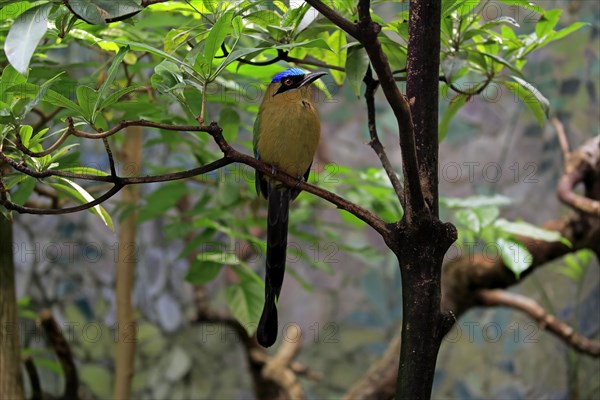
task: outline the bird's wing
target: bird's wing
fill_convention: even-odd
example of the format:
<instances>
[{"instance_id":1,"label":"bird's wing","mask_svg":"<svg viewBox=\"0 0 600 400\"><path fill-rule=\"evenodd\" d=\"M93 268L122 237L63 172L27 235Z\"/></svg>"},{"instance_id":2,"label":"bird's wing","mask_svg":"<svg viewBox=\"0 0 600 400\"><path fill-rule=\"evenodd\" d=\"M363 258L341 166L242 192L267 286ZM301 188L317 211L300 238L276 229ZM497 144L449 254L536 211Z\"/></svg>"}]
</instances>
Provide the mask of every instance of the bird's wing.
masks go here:
<instances>
[{"instance_id":1,"label":"bird's wing","mask_svg":"<svg viewBox=\"0 0 600 400\"><path fill-rule=\"evenodd\" d=\"M267 181L263 177L263 173L255 169L255 186L257 194L262 194L264 198L268 198L268 191L269 187ZM254 124L253 133L253 146L254 154L256 159L260 160L260 155L257 147L260 134L260 123L261 111L259 110L257 117Z\"/></svg>"}]
</instances>

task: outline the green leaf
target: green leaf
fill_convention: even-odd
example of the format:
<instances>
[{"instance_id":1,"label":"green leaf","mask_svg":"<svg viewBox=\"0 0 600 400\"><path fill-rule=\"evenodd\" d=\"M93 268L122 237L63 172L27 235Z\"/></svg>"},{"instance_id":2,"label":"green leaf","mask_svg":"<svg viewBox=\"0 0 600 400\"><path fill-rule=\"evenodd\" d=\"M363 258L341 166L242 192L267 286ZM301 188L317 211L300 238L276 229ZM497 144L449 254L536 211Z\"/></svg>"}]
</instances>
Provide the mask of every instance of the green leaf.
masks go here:
<instances>
[{"instance_id":1,"label":"green leaf","mask_svg":"<svg viewBox=\"0 0 600 400\"><path fill-rule=\"evenodd\" d=\"M589 26L590 24L589 23L581 22L576 22L556 32L552 37L550 41L555 41L561 39L570 34L580 29L585 26Z\"/></svg>"},{"instance_id":2,"label":"green leaf","mask_svg":"<svg viewBox=\"0 0 600 400\"><path fill-rule=\"evenodd\" d=\"M165 214L167 210L175 206L182 197L188 193L188 190L184 182L171 182L160 186L160 187L145 197L146 203L139 213L138 220L140 223L157 217Z\"/></svg>"},{"instance_id":3,"label":"green leaf","mask_svg":"<svg viewBox=\"0 0 600 400\"><path fill-rule=\"evenodd\" d=\"M111 398L111 388L113 385L113 375L108 368L102 365L89 363L90 364L83 364L79 366L78 371L81 382L85 384L87 389L95 398ZM122 340L126 340L124 335ZM36 363L37 365L37 358Z\"/></svg>"},{"instance_id":4,"label":"green leaf","mask_svg":"<svg viewBox=\"0 0 600 400\"><path fill-rule=\"evenodd\" d=\"M80 107L82 111L82 116L93 124L92 116L95 103L99 96L97 92L93 89L89 87L85 86L78 86L76 90L76 96Z\"/></svg>"},{"instance_id":5,"label":"green leaf","mask_svg":"<svg viewBox=\"0 0 600 400\"><path fill-rule=\"evenodd\" d=\"M59 361L52 359L37 357L35 359L35 365L39 367L41 367L56 374L60 376L60 375L64 374L63 370Z\"/></svg>"},{"instance_id":6,"label":"green leaf","mask_svg":"<svg viewBox=\"0 0 600 400\"><path fill-rule=\"evenodd\" d=\"M584 275L585 270L579 261L577 256L573 254L567 254L563 259L565 264L558 268L558 272L568 277L576 282L580 282Z\"/></svg>"},{"instance_id":7,"label":"green leaf","mask_svg":"<svg viewBox=\"0 0 600 400\"><path fill-rule=\"evenodd\" d=\"M127 18L132 16L140 12L144 8L132 0L92 0L93 3L98 7L104 21L113 19L118 18Z\"/></svg>"},{"instance_id":8,"label":"green leaf","mask_svg":"<svg viewBox=\"0 0 600 400\"><path fill-rule=\"evenodd\" d=\"M23 110L21 114L22 117L25 117L34 107L38 105L41 100L43 99L49 89L52 85L59 77L65 73L64 70L43 83L33 99L27 103Z\"/></svg>"},{"instance_id":9,"label":"green leaf","mask_svg":"<svg viewBox=\"0 0 600 400\"><path fill-rule=\"evenodd\" d=\"M544 13L544 9L534 3L527 0L499 0L503 3L512 6L518 6L534 11L539 14L543 14Z\"/></svg>"},{"instance_id":10,"label":"green leaf","mask_svg":"<svg viewBox=\"0 0 600 400\"><path fill-rule=\"evenodd\" d=\"M19 133L22 142L25 147L28 147L29 145L30 140L33 133L33 128L29 125L23 125L25 126L21 126Z\"/></svg>"},{"instance_id":11,"label":"green leaf","mask_svg":"<svg viewBox=\"0 0 600 400\"><path fill-rule=\"evenodd\" d=\"M469 98L469 96L463 94L459 94L451 100L448 107L443 116L440 122L438 129L438 141L442 142L446 136L449 128L450 123L455 115L463 106Z\"/></svg>"},{"instance_id":12,"label":"green leaf","mask_svg":"<svg viewBox=\"0 0 600 400\"><path fill-rule=\"evenodd\" d=\"M342 209L338 209L339 214L342 220L345 222L357 227L362 228L366 226L366 223L354 215Z\"/></svg>"},{"instance_id":13,"label":"green leaf","mask_svg":"<svg viewBox=\"0 0 600 400\"><path fill-rule=\"evenodd\" d=\"M498 206L487 206L479 208L473 209L473 210L477 215L480 222L481 228L484 228L489 225L496 220L500 212Z\"/></svg>"},{"instance_id":14,"label":"green leaf","mask_svg":"<svg viewBox=\"0 0 600 400\"><path fill-rule=\"evenodd\" d=\"M472 209L466 208L465 209L461 209L456 212L455 216L460 223L468 229L472 231L476 234L480 232L481 226L479 219L476 213Z\"/></svg>"},{"instance_id":15,"label":"green leaf","mask_svg":"<svg viewBox=\"0 0 600 400\"><path fill-rule=\"evenodd\" d=\"M9 64L4 68L0 77L0 100L5 102L9 99L4 96L7 89L14 86L14 85L23 84L26 82L26 78L15 70L13 66Z\"/></svg>"},{"instance_id":16,"label":"green leaf","mask_svg":"<svg viewBox=\"0 0 600 400\"><path fill-rule=\"evenodd\" d=\"M240 125L240 116L238 112L233 108L229 107L224 107L221 111L219 117L219 123L223 131L223 134L226 140L230 143L234 142L237 137Z\"/></svg>"},{"instance_id":17,"label":"green leaf","mask_svg":"<svg viewBox=\"0 0 600 400\"><path fill-rule=\"evenodd\" d=\"M527 105L537 119L539 124L543 125L549 113L549 102L547 98L541 94L542 93L530 83L516 76L510 76L516 82L500 81L500 83L506 86L510 90L517 95L517 97Z\"/></svg>"},{"instance_id":18,"label":"green leaf","mask_svg":"<svg viewBox=\"0 0 600 400\"><path fill-rule=\"evenodd\" d=\"M211 29L204 46L203 58L202 62L206 66L201 69L205 74L204 78L206 79L212 76L212 65L213 59L226 37L232 30L232 24L233 10L230 10L220 17Z\"/></svg>"},{"instance_id":19,"label":"green leaf","mask_svg":"<svg viewBox=\"0 0 600 400\"><path fill-rule=\"evenodd\" d=\"M119 89L115 91L103 100L99 108L99 111L103 110L109 107L115 103L119 101L119 99L128 94L135 91L141 87L137 85L133 85L128 87Z\"/></svg>"},{"instance_id":20,"label":"green leaf","mask_svg":"<svg viewBox=\"0 0 600 400\"><path fill-rule=\"evenodd\" d=\"M502 206L510 204L512 202L510 198L501 195L485 196L481 195L472 196L461 198L454 198L444 197L440 198L440 203L444 205L449 208L475 208L493 206Z\"/></svg>"},{"instance_id":21,"label":"green leaf","mask_svg":"<svg viewBox=\"0 0 600 400\"><path fill-rule=\"evenodd\" d=\"M274 3L273 4L277 6L283 13L287 13L288 12L288 8L282 1L276 0L272 2Z\"/></svg>"},{"instance_id":22,"label":"green leaf","mask_svg":"<svg viewBox=\"0 0 600 400\"><path fill-rule=\"evenodd\" d=\"M193 261L190 267L185 279L189 282L195 285L203 285L213 280L219 273L225 263L214 261L208 258L206 253L198 255L197 259ZM222 256L222 252L217 255Z\"/></svg>"},{"instance_id":23,"label":"green leaf","mask_svg":"<svg viewBox=\"0 0 600 400\"><path fill-rule=\"evenodd\" d=\"M11 195L11 199L15 204L22 205L28 200L30 196L34 189L36 183L36 179L29 176L27 176L24 180L20 182L17 188Z\"/></svg>"},{"instance_id":24,"label":"green leaf","mask_svg":"<svg viewBox=\"0 0 600 400\"><path fill-rule=\"evenodd\" d=\"M186 68L186 72L193 74L193 67L189 64L172 55L165 52L147 44L133 41L123 40L104 40L107 42L113 42L119 44L125 45L129 45L132 50L146 51L152 54L162 58L173 62L178 65Z\"/></svg>"},{"instance_id":25,"label":"green leaf","mask_svg":"<svg viewBox=\"0 0 600 400\"><path fill-rule=\"evenodd\" d=\"M522 75L521 71L514 65L512 64L502 57L498 56L498 55L487 52L480 52L485 56L486 56L510 69L511 71L517 75Z\"/></svg>"},{"instance_id":26,"label":"green leaf","mask_svg":"<svg viewBox=\"0 0 600 400\"><path fill-rule=\"evenodd\" d=\"M503 232L515 235L525 236L537 240L549 242L560 242L568 246L571 246L570 242L558 232L541 228L535 225L525 222L511 222L505 219L499 219L494 222L494 227Z\"/></svg>"},{"instance_id":27,"label":"green leaf","mask_svg":"<svg viewBox=\"0 0 600 400\"><path fill-rule=\"evenodd\" d=\"M26 75L31 58L37 46L46 32L48 25L48 17L53 4L47 3L30 8L16 18L9 31L4 44L4 50L9 61L14 68L23 75Z\"/></svg>"},{"instance_id":28,"label":"green leaf","mask_svg":"<svg viewBox=\"0 0 600 400\"><path fill-rule=\"evenodd\" d=\"M185 43L190 33L190 29L171 29L165 37L163 47L164 45L164 51L168 53L174 53L181 44Z\"/></svg>"},{"instance_id":29,"label":"green leaf","mask_svg":"<svg viewBox=\"0 0 600 400\"><path fill-rule=\"evenodd\" d=\"M59 182L50 183L51 186L69 196L82 204L88 203L94 201L94 198L82 187L76 183L68 179L61 177L57 177ZM112 219L102 206L97 205L89 209L89 210L100 218L105 225L114 232L114 230Z\"/></svg>"},{"instance_id":30,"label":"green leaf","mask_svg":"<svg viewBox=\"0 0 600 400\"><path fill-rule=\"evenodd\" d=\"M253 12L245 16L245 20L266 29L270 25L279 24L281 19L281 15L276 12L272 10L266 9L262 9Z\"/></svg>"},{"instance_id":31,"label":"green leaf","mask_svg":"<svg viewBox=\"0 0 600 400\"><path fill-rule=\"evenodd\" d=\"M252 335L256 329L260 316L264 300L264 289L257 283L253 280L248 278L243 278L240 283L231 285L227 288L226 295L226 301L231 312L234 316L244 327L247 331L249 335Z\"/></svg>"},{"instance_id":32,"label":"green leaf","mask_svg":"<svg viewBox=\"0 0 600 400\"><path fill-rule=\"evenodd\" d=\"M86 167L68 167L64 168L60 168L60 171L73 173L74 174L87 174L97 176L109 176L109 174L103 171L94 168Z\"/></svg>"},{"instance_id":33,"label":"green leaf","mask_svg":"<svg viewBox=\"0 0 600 400\"><path fill-rule=\"evenodd\" d=\"M237 39L241 36L244 26L243 19L238 15L239 16L235 16L232 20L232 36Z\"/></svg>"},{"instance_id":34,"label":"green leaf","mask_svg":"<svg viewBox=\"0 0 600 400\"><path fill-rule=\"evenodd\" d=\"M464 51L457 52L451 53L442 58L441 66L445 77L447 82L454 82L457 78L457 76L462 69L466 66L468 54Z\"/></svg>"},{"instance_id":35,"label":"green leaf","mask_svg":"<svg viewBox=\"0 0 600 400\"><path fill-rule=\"evenodd\" d=\"M92 123L95 121L97 113L101 110L100 106L102 102L105 93L108 89L114 80L116 76L119 67L122 61L130 47L126 46L121 48L113 60L112 64L108 70L106 78L97 92L97 97L92 109L91 118Z\"/></svg>"},{"instance_id":36,"label":"green leaf","mask_svg":"<svg viewBox=\"0 0 600 400\"><path fill-rule=\"evenodd\" d=\"M333 51L329 46L325 40L319 38L302 42L292 43L273 46L267 48L274 49L291 49L299 47L306 48L318 48L330 51Z\"/></svg>"},{"instance_id":37,"label":"green leaf","mask_svg":"<svg viewBox=\"0 0 600 400\"><path fill-rule=\"evenodd\" d=\"M99 7L93 4L91 0L77 0L75 1L70 1L69 6L73 13L86 22L93 25L104 25L106 24L105 20L102 16Z\"/></svg>"},{"instance_id":38,"label":"green leaf","mask_svg":"<svg viewBox=\"0 0 600 400\"><path fill-rule=\"evenodd\" d=\"M562 10L558 9L554 9L545 12L540 18L536 24L535 28L537 37L541 40L544 36L553 31L553 29L559 21Z\"/></svg>"},{"instance_id":39,"label":"green leaf","mask_svg":"<svg viewBox=\"0 0 600 400\"><path fill-rule=\"evenodd\" d=\"M365 50L362 46L351 46L348 50L345 69L347 78L349 81L357 97L360 97L360 90L363 79L369 66L369 60Z\"/></svg>"},{"instance_id":40,"label":"green leaf","mask_svg":"<svg viewBox=\"0 0 600 400\"><path fill-rule=\"evenodd\" d=\"M96 36L87 31L80 29L71 29L69 33L71 37L85 41L93 45L96 45L102 49L101 50L118 52L119 48L120 48L118 44L113 41L108 40Z\"/></svg>"},{"instance_id":41,"label":"green leaf","mask_svg":"<svg viewBox=\"0 0 600 400\"><path fill-rule=\"evenodd\" d=\"M53 105L69 109L73 111L78 114L84 114L83 109L79 105L57 92L49 89L43 99L43 100Z\"/></svg>"},{"instance_id":42,"label":"green leaf","mask_svg":"<svg viewBox=\"0 0 600 400\"><path fill-rule=\"evenodd\" d=\"M521 274L531 266L533 259L533 257L526 247L515 241L498 238L496 242L499 248L501 257L504 263L515 275L518 280Z\"/></svg>"},{"instance_id":43,"label":"green leaf","mask_svg":"<svg viewBox=\"0 0 600 400\"><path fill-rule=\"evenodd\" d=\"M480 30L485 30L489 28L497 25L504 24L511 25L516 27L520 27L520 26L517 21L513 18L508 16L501 16L489 22L488 22L481 26Z\"/></svg>"},{"instance_id":44,"label":"green leaf","mask_svg":"<svg viewBox=\"0 0 600 400\"><path fill-rule=\"evenodd\" d=\"M347 50L344 46L347 44L346 35L342 30L336 30L328 36L327 41L328 46L332 49L332 52L325 52L323 55L324 60L327 64L342 67L346 66ZM342 85L345 78L345 72L332 69L329 70L337 85Z\"/></svg>"}]
</instances>

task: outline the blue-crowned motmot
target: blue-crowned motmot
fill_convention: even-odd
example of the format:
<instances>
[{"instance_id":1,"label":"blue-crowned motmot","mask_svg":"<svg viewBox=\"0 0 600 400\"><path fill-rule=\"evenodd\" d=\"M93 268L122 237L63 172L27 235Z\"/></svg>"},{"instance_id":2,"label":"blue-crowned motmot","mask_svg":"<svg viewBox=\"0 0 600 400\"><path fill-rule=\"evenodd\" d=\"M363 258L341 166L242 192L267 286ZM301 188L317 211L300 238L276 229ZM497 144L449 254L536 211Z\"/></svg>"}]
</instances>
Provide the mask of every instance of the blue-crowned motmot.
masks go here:
<instances>
[{"instance_id":1,"label":"blue-crowned motmot","mask_svg":"<svg viewBox=\"0 0 600 400\"><path fill-rule=\"evenodd\" d=\"M313 103L312 88L311 84L327 73L321 72L307 73L297 68L290 68L276 75L268 86L262 101L254 127L254 151L256 158L278 170L299 179L307 179L320 136L320 121ZM256 170L256 190L268 200L268 214L265 295L265 302L257 331L258 342L265 347L271 346L276 340L278 328L277 312L275 302L279 297L284 276L286 255L289 205L300 193L299 189L290 188Z\"/></svg>"}]
</instances>

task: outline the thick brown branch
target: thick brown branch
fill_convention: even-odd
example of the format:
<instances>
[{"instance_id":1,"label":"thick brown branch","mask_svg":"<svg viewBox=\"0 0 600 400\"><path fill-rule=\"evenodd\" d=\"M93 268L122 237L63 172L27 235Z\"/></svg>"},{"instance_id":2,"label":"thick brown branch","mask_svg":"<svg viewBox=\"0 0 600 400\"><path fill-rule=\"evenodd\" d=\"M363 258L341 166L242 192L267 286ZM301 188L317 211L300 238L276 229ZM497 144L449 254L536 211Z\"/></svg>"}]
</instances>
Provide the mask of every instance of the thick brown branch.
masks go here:
<instances>
[{"instance_id":1,"label":"thick brown branch","mask_svg":"<svg viewBox=\"0 0 600 400\"><path fill-rule=\"evenodd\" d=\"M388 347L382 357L372 364L364 377L353 385L344 396L342 400L351 400L360 399L369 400L392 399L395 395L395 386L398 373L397 366L399 363L399 358L401 342L399 334L389 343Z\"/></svg>"},{"instance_id":2,"label":"thick brown branch","mask_svg":"<svg viewBox=\"0 0 600 400\"><path fill-rule=\"evenodd\" d=\"M267 379L276 383L284 391L284 398L289 399L296 399L300 400L304 399L304 392L295 373L290 367L293 361L299 352L302 344L301 337L301 332L298 328L298 336L293 340L284 340L278 350L275 356L268 359L262 371L262 376Z\"/></svg>"},{"instance_id":3,"label":"thick brown branch","mask_svg":"<svg viewBox=\"0 0 600 400\"><path fill-rule=\"evenodd\" d=\"M60 328L54 319L50 310L46 309L40 312L40 322L45 332L48 339L54 350L63 370L65 381L65 385L64 398L69 399L78 399L79 378L70 348Z\"/></svg>"},{"instance_id":4,"label":"thick brown branch","mask_svg":"<svg viewBox=\"0 0 600 400\"><path fill-rule=\"evenodd\" d=\"M600 357L600 342L587 339L576 333L573 328L562 322L554 316L549 314L542 306L532 299L523 295L516 293L512 293L505 290L496 289L494 290L480 290L476 293L476 297L479 303L486 306L505 306L513 308L523 312L538 322L539 326L544 329L555 335L564 342L579 352L596 357Z\"/></svg>"},{"instance_id":5,"label":"thick brown branch","mask_svg":"<svg viewBox=\"0 0 600 400\"><path fill-rule=\"evenodd\" d=\"M304 399L304 393L295 374L304 374L310 377L314 375L307 368L293 361L299 351L301 342L300 338L292 342L284 341L274 356L270 357L263 347L259 345L254 336L248 336L246 329L229 313L214 310L209 307L205 299L201 299L200 304L195 322L202 323L215 323L224 325L233 329L244 347L254 381L258 398L295 399ZM206 295L201 287L195 291L202 297Z\"/></svg>"}]
</instances>

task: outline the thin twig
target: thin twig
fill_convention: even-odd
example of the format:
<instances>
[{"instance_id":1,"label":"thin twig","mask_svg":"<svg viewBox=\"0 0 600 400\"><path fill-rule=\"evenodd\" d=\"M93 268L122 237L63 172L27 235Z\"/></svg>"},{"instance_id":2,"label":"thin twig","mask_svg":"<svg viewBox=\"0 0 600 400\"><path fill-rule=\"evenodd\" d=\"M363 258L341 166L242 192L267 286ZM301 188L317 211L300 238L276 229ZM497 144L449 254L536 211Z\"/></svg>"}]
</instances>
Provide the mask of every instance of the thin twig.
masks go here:
<instances>
[{"instance_id":1,"label":"thin twig","mask_svg":"<svg viewBox=\"0 0 600 400\"><path fill-rule=\"evenodd\" d=\"M314 66L324 68L345 72L345 68L325 63L315 60L300 59L288 56L286 56L284 61L292 62L297 64L301 64Z\"/></svg>"},{"instance_id":2,"label":"thin twig","mask_svg":"<svg viewBox=\"0 0 600 400\"><path fill-rule=\"evenodd\" d=\"M287 185L313 194L326 200L340 208L353 214L383 234L388 233L388 226L383 220L370 211L339 196L329 191L305 182L298 182L298 179L279 171L273 171L272 167L260 161L255 158L239 152L232 148L225 140L218 124L214 122L207 126L188 126L164 124L145 120L127 121L122 121L114 127L105 132L99 133L87 133L79 131L74 127L73 120L68 118L68 130L75 136L96 139L102 139L112 135L129 126L143 126L175 131L199 131L209 133L213 138L223 153L225 157L207 165L188 171L158 176L124 178L116 176L101 176L89 174L76 174L71 172L48 170L41 172L30 169L24 163L13 160L0 151L0 159L6 162L15 169L33 177L42 178L53 176L60 176L97 181L110 182L114 184L113 188L103 195L92 202L77 206L63 209L38 209L17 205L8 200L4 186L0 187L1 203L7 208L21 213L44 214L65 214L85 210L101 203L114 195L125 185L181 179L209 172L233 162L239 162L259 170L265 174Z\"/></svg>"},{"instance_id":3,"label":"thin twig","mask_svg":"<svg viewBox=\"0 0 600 400\"><path fill-rule=\"evenodd\" d=\"M600 342L587 339L574 331L574 329L547 312L541 305L534 300L526 296L499 289L490 289L488 290L479 290L476 294L477 300L482 304L488 306L506 306L516 309L525 313L533 319L537 321L540 327L555 335L565 343L575 349L576 351L596 357L600 357Z\"/></svg>"},{"instance_id":4,"label":"thin twig","mask_svg":"<svg viewBox=\"0 0 600 400\"><path fill-rule=\"evenodd\" d=\"M600 160L600 135L588 140L576 150L568 154L565 161L564 172L558 183L557 194L560 200L567 205L574 209L587 214L595 216L600 216L600 199L597 198L600 191L599 178ZM577 193L573 190L578 184L584 182L587 190L583 196Z\"/></svg>"},{"instance_id":5,"label":"thin twig","mask_svg":"<svg viewBox=\"0 0 600 400\"><path fill-rule=\"evenodd\" d=\"M107 138L102 138L102 139L109 163L110 173L111 171L111 176L113 179L117 177L117 174L114 160L110 146Z\"/></svg>"},{"instance_id":6,"label":"thin twig","mask_svg":"<svg viewBox=\"0 0 600 400\"><path fill-rule=\"evenodd\" d=\"M324 16L347 33L352 36L360 40L358 36L359 36L359 32L357 26L350 21L346 19L324 3L319 0L307 0L305 1L318 11Z\"/></svg>"},{"instance_id":7,"label":"thin twig","mask_svg":"<svg viewBox=\"0 0 600 400\"><path fill-rule=\"evenodd\" d=\"M568 141L567 136L565 132L564 127L560 120L556 117L552 117L550 120L553 126L555 127L561 148L563 156L564 167L566 167L570 152L569 144Z\"/></svg>"},{"instance_id":8,"label":"thin twig","mask_svg":"<svg viewBox=\"0 0 600 400\"><path fill-rule=\"evenodd\" d=\"M6 208L23 214L50 215L57 215L73 213L86 210L102 203L110 198L120 191L125 186L122 184L116 184L107 192L93 201L72 207L57 209L43 209L21 206L8 200L6 195L7 191L2 182L0 182L0 204Z\"/></svg>"},{"instance_id":9,"label":"thin twig","mask_svg":"<svg viewBox=\"0 0 600 400\"><path fill-rule=\"evenodd\" d=\"M207 81L204 81L202 87L202 88L201 109L199 117L197 119L200 125L204 125L204 121L206 101L206 95Z\"/></svg>"},{"instance_id":10,"label":"thin twig","mask_svg":"<svg viewBox=\"0 0 600 400\"><path fill-rule=\"evenodd\" d=\"M373 79L371 68L369 67L363 80L366 85L365 94L364 94L367 106L368 122L368 127L370 135L370 140L369 144L378 156L383 167L387 174L397 196L403 208L404 206L404 190L397 175L393 169L386 152L379 138L376 123L376 117L374 96L379 85L378 81Z\"/></svg>"},{"instance_id":11,"label":"thin twig","mask_svg":"<svg viewBox=\"0 0 600 400\"><path fill-rule=\"evenodd\" d=\"M46 334L48 339L51 344L62 367L65 379L65 384L64 399L79 399L78 393L79 381L78 375L70 347L61 330L54 318L50 310L46 309L40 312L40 322Z\"/></svg>"},{"instance_id":12,"label":"thin twig","mask_svg":"<svg viewBox=\"0 0 600 400\"><path fill-rule=\"evenodd\" d=\"M32 126L33 130L33 132L36 132L59 113L63 108L62 107L58 107L48 114L46 114L40 110L39 110L35 108L31 110L40 116L40 120L36 122L36 124Z\"/></svg>"},{"instance_id":13,"label":"thin twig","mask_svg":"<svg viewBox=\"0 0 600 400\"><path fill-rule=\"evenodd\" d=\"M42 400L43 396L39 375L36 367L31 356L26 356L23 360L26 372L29 378L32 393L30 399L33 400Z\"/></svg>"}]
</instances>

